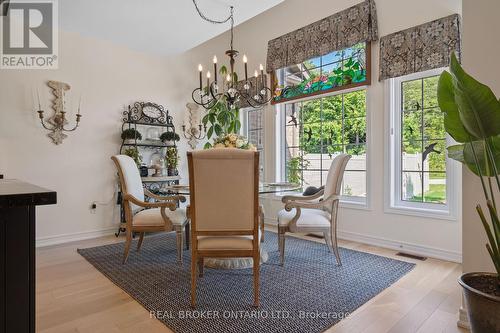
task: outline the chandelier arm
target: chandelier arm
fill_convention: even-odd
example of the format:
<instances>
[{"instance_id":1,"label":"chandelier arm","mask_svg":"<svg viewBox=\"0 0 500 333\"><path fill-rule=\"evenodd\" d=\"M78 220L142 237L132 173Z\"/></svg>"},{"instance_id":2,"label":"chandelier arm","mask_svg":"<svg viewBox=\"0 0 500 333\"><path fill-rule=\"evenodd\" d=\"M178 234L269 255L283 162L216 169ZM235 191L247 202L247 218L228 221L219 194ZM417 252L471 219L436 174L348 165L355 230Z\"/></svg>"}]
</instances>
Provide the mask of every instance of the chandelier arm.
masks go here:
<instances>
[{"instance_id":1,"label":"chandelier arm","mask_svg":"<svg viewBox=\"0 0 500 333\"><path fill-rule=\"evenodd\" d=\"M192 98L194 102L198 105L203 106L205 109L207 104L208 106L212 101L213 103L213 99L208 100L207 102L203 102L203 97L201 97L200 101L196 100L195 95L200 95L201 90L200 88L196 88L192 93ZM204 94L203 94L203 96L208 96Z\"/></svg>"},{"instance_id":2,"label":"chandelier arm","mask_svg":"<svg viewBox=\"0 0 500 333\"><path fill-rule=\"evenodd\" d=\"M40 120L43 127L43 128L51 131L55 129L57 128L55 126L51 128L46 125L44 120L42 119Z\"/></svg>"},{"instance_id":3,"label":"chandelier arm","mask_svg":"<svg viewBox=\"0 0 500 333\"><path fill-rule=\"evenodd\" d=\"M79 124L78 123L71 129L65 129L63 126L62 129L63 131L70 132L74 131L78 128Z\"/></svg>"}]
</instances>

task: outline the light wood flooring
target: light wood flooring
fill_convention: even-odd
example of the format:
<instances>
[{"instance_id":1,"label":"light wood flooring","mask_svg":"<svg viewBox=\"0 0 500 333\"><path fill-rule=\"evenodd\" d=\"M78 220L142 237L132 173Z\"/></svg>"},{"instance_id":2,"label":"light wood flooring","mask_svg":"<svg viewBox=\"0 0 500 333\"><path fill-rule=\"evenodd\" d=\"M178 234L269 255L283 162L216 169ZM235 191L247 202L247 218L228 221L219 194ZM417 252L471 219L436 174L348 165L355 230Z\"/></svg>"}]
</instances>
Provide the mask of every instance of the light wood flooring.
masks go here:
<instances>
[{"instance_id":1,"label":"light wood flooring","mask_svg":"<svg viewBox=\"0 0 500 333\"><path fill-rule=\"evenodd\" d=\"M92 333L139 332L143 333L156 332L172 332L157 319L150 319L149 312L99 272L76 252L76 248L83 248L123 241L121 237L110 236L101 238L76 242L37 249L36 323L38 332L49 333L67 332ZM432 259L421 261L404 258L403 260L416 263L416 267L410 273L359 308L347 318L331 328L327 332L371 333L378 332L402 333L467 332L456 327L461 299L461 291L456 281L461 272L460 264ZM398 259L403 259L395 256L396 251L351 242L341 241L340 246ZM316 241L323 241L314 238L304 237Z\"/></svg>"}]
</instances>

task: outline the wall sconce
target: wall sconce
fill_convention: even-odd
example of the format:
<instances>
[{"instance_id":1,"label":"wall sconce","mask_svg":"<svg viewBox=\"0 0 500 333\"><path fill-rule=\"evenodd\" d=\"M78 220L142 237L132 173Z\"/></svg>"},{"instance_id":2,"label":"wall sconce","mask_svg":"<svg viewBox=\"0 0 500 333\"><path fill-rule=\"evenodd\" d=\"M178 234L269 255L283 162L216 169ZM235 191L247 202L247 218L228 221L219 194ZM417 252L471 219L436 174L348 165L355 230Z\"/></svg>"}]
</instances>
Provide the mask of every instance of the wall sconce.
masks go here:
<instances>
[{"instance_id":1,"label":"wall sconce","mask_svg":"<svg viewBox=\"0 0 500 333\"><path fill-rule=\"evenodd\" d=\"M55 98L53 102L52 108L54 111L53 115L45 123L44 118L44 112L41 107L40 96L37 90L38 104L38 112L41 123L44 128L50 131L50 132L47 136L51 138L54 144L58 145L68 136L62 132L68 132L75 131L79 125L80 120L82 116L80 112L81 110L81 97L76 116L76 125L72 128L68 129L64 127L69 123L66 118L65 95L66 91L69 91L71 87L67 83L56 81L48 81L47 85L50 87Z\"/></svg>"},{"instance_id":2,"label":"wall sconce","mask_svg":"<svg viewBox=\"0 0 500 333\"><path fill-rule=\"evenodd\" d=\"M199 140L205 138L206 134L206 126L202 125L201 120L199 117L199 106L194 103L187 103L186 106L188 110L188 117L187 126L185 125L182 126L183 134L186 139L188 139L188 143L192 149L195 149Z\"/></svg>"}]
</instances>

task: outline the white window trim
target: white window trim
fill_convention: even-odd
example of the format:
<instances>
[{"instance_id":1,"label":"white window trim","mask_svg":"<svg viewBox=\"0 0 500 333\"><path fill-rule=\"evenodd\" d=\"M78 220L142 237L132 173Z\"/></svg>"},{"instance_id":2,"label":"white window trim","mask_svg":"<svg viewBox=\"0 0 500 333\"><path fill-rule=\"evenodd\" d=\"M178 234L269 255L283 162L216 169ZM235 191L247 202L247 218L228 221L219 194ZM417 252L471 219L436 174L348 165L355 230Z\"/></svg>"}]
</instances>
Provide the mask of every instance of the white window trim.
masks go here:
<instances>
[{"instance_id":1,"label":"white window trim","mask_svg":"<svg viewBox=\"0 0 500 333\"><path fill-rule=\"evenodd\" d=\"M253 111L254 108L250 107L246 107L241 109L240 110L239 115L239 119L241 124L240 131L240 135L245 136L249 141L249 129L248 118L249 112ZM261 161L263 166L262 178L262 182L266 177L267 172L266 171L266 159L265 155L266 149L266 136L265 125L265 121L263 118L263 125L262 129L263 133L263 143L262 141L263 149L262 154L264 161ZM265 111L264 107L256 109L262 110L264 112L263 116L265 115Z\"/></svg>"},{"instance_id":2,"label":"white window trim","mask_svg":"<svg viewBox=\"0 0 500 333\"><path fill-rule=\"evenodd\" d=\"M275 105L276 119L275 127L277 135L275 148L276 154L276 179L280 181L285 181L286 168L285 163L285 152L284 148L286 143L285 134L282 128L282 125L285 109L282 107L286 104L301 102L309 100L323 98L352 92L362 90L366 90L366 168L365 172L366 178L366 197L354 196L341 196L340 203L340 207L350 209L371 210L371 159L372 137L371 122L372 124L372 115L369 101L371 93L367 85L360 86L313 96L307 96L303 98L281 103Z\"/></svg>"},{"instance_id":3,"label":"white window trim","mask_svg":"<svg viewBox=\"0 0 500 333\"><path fill-rule=\"evenodd\" d=\"M386 105L389 105L389 114L386 141L388 149L385 152L385 160L388 166L385 170L385 212L390 213L456 221L460 215L460 210L461 170L460 164L455 162L448 158L446 160L446 167L447 205L427 203L410 202L401 200L401 177L399 177L401 169L401 160L399 157L401 153L401 145L399 140L401 133L400 115L401 101L401 83L407 81L438 75L442 73L443 69L434 69L432 70L416 73L401 77L386 80L387 101ZM447 146L453 144L453 140L447 135Z\"/></svg>"}]
</instances>

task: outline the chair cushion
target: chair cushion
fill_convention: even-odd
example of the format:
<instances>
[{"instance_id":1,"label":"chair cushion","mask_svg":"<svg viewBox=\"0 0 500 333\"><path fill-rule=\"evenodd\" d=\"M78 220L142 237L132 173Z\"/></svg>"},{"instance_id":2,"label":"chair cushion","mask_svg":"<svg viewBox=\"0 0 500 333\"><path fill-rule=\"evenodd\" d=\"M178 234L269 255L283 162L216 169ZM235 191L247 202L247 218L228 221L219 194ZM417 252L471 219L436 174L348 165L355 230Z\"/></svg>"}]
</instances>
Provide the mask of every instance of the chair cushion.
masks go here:
<instances>
[{"instance_id":1,"label":"chair cushion","mask_svg":"<svg viewBox=\"0 0 500 333\"><path fill-rule=\"evenodd\" d=\"M297 228L321 228L330 227L330 214L325 211L317 209L301 209L301 214L296 224ZM281 210L278 214L278 220L279 226L288 226L290 222L294 217L296 213L296 209L293 209L289 212L285 210ZM290 230L291 232L296 231L294 230Z\"/></svg>"},{"instance_id":2,"label":"chair cushion","mask_svg":"<svg viewBox=\"0 0 500 333\"><path fill-rule=\"evenodd\" d=\"M143 210L136 214L133 219L133 226L161 226L165 224L161 214L160 208L149 209ZM165 211L168 218L171 220L173 225L182 224L186 219L186 208L178 208L174 211L171 211L167 208Z\"/></svg>"},{"instance_id":3,"label":"chair cushion","mask_svg":"<svg viewBox=\"0 0 500 333\"><path fill-rule=\"evenodd\" d=\"M253 236L198 236L198 250L253 250ZM259 241L261 237L261 232L259 228Z\"/></svg>"}]
</instances>

